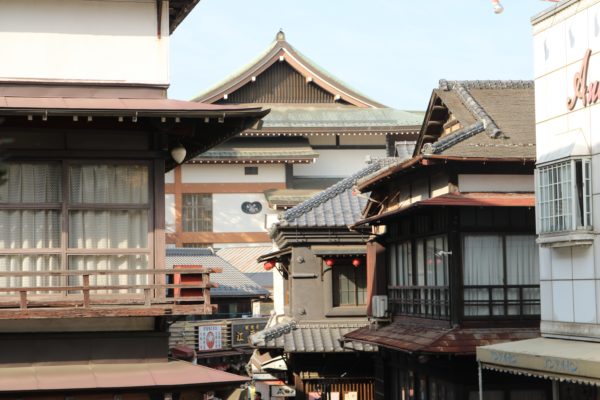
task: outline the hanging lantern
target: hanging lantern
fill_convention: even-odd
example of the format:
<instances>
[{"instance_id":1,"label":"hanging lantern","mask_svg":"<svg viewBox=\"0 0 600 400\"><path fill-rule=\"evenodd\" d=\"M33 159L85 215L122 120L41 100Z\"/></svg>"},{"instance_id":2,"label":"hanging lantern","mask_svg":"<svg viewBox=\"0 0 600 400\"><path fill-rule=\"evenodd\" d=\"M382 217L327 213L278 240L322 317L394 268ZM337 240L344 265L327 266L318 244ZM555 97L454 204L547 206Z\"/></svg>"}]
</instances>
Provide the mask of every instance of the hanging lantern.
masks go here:
<instances>
[{"instance_id":1,"label":"hanging lantern","mask_svg":"<svg viewBox=\"0 0 600 400\"><path fill-rule=\"evenodd\" d=\"M359 267L362 263L362 260L359 258L354 258L352 261L352 265L355 267Z\"/></svg>"},{"instance_id":2,"label":"hanging lantern","mask_svg":"<svg viewBox=\"0 0 600 400\"><path fill-rule=\"evenodd\" d=\"M268 261L264 263L264 268L267 272L275 267L275 262L271 261Z\"/></svg>"},{"instance_id":3,"label":"hanging lantern","mask_svg":"<svg viewBox=\"0 0 600 400\"><path fill-rule=\"evenodd\" d=\"M331 267L335 264L334 259L330 258L325 260L325 264L329 267Z\"/></svg>"}]
</instances>

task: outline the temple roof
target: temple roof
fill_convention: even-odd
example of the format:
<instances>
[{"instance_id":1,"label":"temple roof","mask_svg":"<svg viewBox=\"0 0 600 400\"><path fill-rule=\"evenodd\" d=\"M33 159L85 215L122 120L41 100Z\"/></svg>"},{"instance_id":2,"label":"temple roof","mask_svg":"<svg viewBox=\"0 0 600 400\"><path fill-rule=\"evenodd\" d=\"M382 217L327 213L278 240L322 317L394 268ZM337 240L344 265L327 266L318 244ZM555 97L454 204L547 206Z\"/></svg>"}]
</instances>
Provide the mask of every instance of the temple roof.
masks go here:
<instances>
[{"instance_id":1,"label":"temple roof","mask_svg":"<svg viewBox=\"0 0 600 400\"><path fill-rule=\"evenodd\" d=\"M294 95L298 97L297 92L312 91L311 95L323 102L367 108L381 108L385 106L369 98L335 78L298 51L287 42L283 31L279 31L274 42L254 60L216 85L192 99L199 102L211 103L227 101L232 93L250 85L259 85L262 76L268 75L275 83L290 82L289 75L292 70L302 77L302 83L296 82L298 90L294 93L287 93L288 96ZM288 102L299 102L297 101L284 101Z\"/></svg>"}]
</instances>

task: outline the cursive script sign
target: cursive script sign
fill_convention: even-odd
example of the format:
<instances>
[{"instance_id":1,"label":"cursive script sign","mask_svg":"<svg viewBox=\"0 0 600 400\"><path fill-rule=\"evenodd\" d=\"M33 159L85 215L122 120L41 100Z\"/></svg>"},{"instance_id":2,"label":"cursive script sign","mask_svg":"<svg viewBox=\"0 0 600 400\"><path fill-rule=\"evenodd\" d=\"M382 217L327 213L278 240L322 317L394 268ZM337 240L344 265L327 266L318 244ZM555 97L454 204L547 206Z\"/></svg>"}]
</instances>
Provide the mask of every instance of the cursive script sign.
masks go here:
<instances>
[{"instance_id":1,"label":"cursive script sign","mask_svg":"<svg viewBox=\"0 0 600 400\"><path fill-rule=\"evenodd\" d=\"M595 81L588 84L587 82L588 76L588 71L589 63L592 51L588 48L583 59L580 71L577 72L574 77L574 96L567 99L567 109L570 111L574 109L578 100L582 101L584 107L596 103L600 98L600 81Z\"/></svg>"}]
</instances>

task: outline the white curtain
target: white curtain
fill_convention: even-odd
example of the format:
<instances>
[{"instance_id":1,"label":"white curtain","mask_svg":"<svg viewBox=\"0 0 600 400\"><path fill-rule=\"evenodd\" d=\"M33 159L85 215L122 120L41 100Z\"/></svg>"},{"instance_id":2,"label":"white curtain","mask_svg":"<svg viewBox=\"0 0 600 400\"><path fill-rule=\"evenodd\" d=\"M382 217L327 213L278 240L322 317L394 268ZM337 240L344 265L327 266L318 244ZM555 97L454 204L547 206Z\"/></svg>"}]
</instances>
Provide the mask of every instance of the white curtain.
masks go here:
<instances>
[{"instance_id":1,"label":"white curtain","mask_svg":"<svg viewBox=\"0 0 600 400\"><path fill-rule=\"evenodd\" d=\"M8 163L7 170L4 183L0 184L0 203L57 203L61 201L61 168L59 164L15 163Z\"/></svg>"},{"instance_id":2,"label":"white curtain","mask_svg":"<svg viewBox=\"0 0 600 400\"><path fill-rule=\"evenodd\" d=\"M47 271L56 271L60 270L60 257L57 255L0 255L0 271L7 272L24 272ZM58 286L60 283L60 277L38 276L27 276L23 277L0 277L0 287L6 288L21 287L41 287ZM38 291L34 292L30 292L27 294L42 293L52 293L52 291ZM12 292L11 294L16 294L16 292Z\"/></svg>"},{"instance_id":3,"label":"white curtain","mask_svg":"<svg viewBox=\"0 0 600 400\"><path fill-rule=\"evenodd\" d=\"M120 211L74 211L70 213L69 224L69 247L74 248L96 249L123 248L147 248L148 239L148 210Z\"/></svg>"},{"instance_id":4,"label":"white curtain","mask_svg":"<svg viewBox=\"0 0 600 400\"><path fill-rule=\"evenodd\" d=\"M148 204L148 167L141 165L76 165L70 167L69 177L70 175L71 202L76 203L117 204Z\"/></svg>"},{"instance_id":5,"label":"white curtain","mask_svg":"<svg viewBox=\"0 0 600 400\"><path fill-rule=\"evenodd\" d=\"M104 270L109 271L146 269L148 266L148 258L144 255L120 255L116 256L108 255L79 255L75 256L69 256L68 262L68 266L70 270L84 271L89 270ZM148 282L146 275L96 275L90 276L90 285L95 286L114 285L142 285ZM141 293L143 290L129 289L111 289L94 291L92 295L96 294L119 293ZM69 285L82 285L82 278L73 276L69 280Z\"/></svg>"},{"instance_id":6,"label":"white curtain","mask_svg":"<svg viewBox=\"0 0 600 400\"><path fill-rule=\"evenodd\" d=\"M539 255L537 246L534 235L511 235L506 237L506 253L507 285L539 285ZM527 304L539 300L539 287L534 288L522 288L522 296L524 301L523 314L539 314L540 310L539 305ZM511 301L519 300L520 294L518 289L508 289L508 299ZM520 312L518 305L509 305L508 314L519 314Z\"/></svg>"},{"instance_id":7,"label":"white curtain","mask_svg":"<svg viewBox=\"0 0 600 400\"><path fill-rule=\"evenodd\" d=\"M463 281L465 286L492 285L503 285L503 252L502 237L493 235L465 235L463 255L464 268ZM489 299L489 291L486 289L464 289L464 314L468 316L479 315L484 316L489 315L489 308L487 305ZM475 302L479 301L486 304L486 305L468 305L468 301ZM493 299L498 299L498 292L493 292Z\"/></svg>"}]
</instances>

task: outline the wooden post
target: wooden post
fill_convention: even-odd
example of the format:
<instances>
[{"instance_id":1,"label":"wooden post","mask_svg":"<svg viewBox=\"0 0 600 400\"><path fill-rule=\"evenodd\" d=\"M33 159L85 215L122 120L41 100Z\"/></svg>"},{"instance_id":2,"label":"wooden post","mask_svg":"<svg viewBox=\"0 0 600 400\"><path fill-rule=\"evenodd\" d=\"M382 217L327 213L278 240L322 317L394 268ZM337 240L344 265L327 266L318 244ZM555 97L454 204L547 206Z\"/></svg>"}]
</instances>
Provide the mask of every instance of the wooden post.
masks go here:
<instances>
[{"instance_id":1,"label":"wooden post","mask_svg":"<svg viewBox=\"0 0 600 400\"><path fill-rule=\"evenodd\" d=\"M19 290L20 298L20 309L27 309L27 292L23 290L21 290L20 292Z\"/></svg>"},{"instance_id":2,"label":"wooden post","mask_svg":"<svg viewBox=\"0 0 600 400\"><path fill-rule=\"evenodd\" d=\"M151 304L151 289L149 288L144 288L144 305L146 306L150 306Z\"/></svg>"},{"instance_id":3,"label":"wooden post","mask_svg":"<svg viewBox=\"0 0 600 400\"><path fill-rule=\"evenodd\" d=\"M90 281L89 276L89 274L84 274L83 277L83 287L84 285L83 294L83 304L84 308L89 308L90 304L89 282Z\"/></svg>"}]
</instances>

